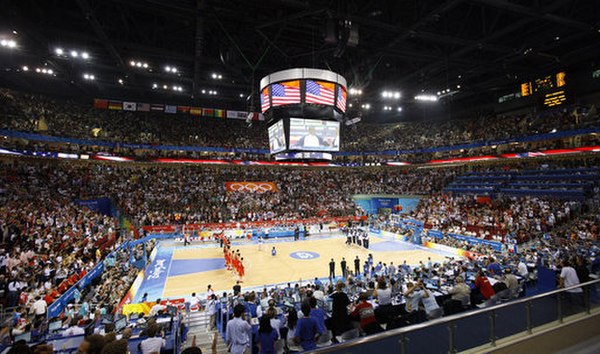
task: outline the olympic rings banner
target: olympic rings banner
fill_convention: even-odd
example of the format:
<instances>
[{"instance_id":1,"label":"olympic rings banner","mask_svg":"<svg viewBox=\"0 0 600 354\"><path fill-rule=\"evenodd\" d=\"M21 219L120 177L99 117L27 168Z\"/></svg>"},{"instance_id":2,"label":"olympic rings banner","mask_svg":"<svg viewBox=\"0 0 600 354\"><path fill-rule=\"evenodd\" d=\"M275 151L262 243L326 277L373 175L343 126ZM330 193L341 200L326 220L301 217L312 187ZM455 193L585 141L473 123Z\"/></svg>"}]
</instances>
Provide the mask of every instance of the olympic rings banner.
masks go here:
<instances>
[{"instance_id":1,"label":"olympic rings banner","mask_svg":"<svg viewBox=\"0 0 600 354\"><path fill-rule=\"evenodd\" d=\"M226 191L231 192L261 193L272 192L277 192L278 190L276 184L271 182L225 182Z\"/></svg>"}]
</instances>

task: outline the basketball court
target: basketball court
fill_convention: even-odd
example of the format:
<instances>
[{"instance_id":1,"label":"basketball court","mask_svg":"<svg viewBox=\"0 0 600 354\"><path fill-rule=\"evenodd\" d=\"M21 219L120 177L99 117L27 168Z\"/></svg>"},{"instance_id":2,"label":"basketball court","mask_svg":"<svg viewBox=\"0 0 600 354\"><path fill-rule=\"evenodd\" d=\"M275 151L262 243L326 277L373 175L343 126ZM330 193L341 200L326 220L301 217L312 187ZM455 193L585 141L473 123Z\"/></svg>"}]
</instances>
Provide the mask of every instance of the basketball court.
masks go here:
<instances>
[{"instance_id":1,"label":"basketball court","mask_svg":"<svg viewBox=\"0 0 600 354\"><path fill-rule=\"evenodd\" d=\"M243 280L243 289L247 289L303 280L312 280L316 277L325 278L329 276L329 263L332 257L336 263L336 276L341 275L340 262L344 256L349 268L354 269L354 259L358 255L361 261L361 269L369 253L373 254L374 262L401 264L405 261L410 265L418 265L420 260L426 263L429 256L433 262L443 261L446 256L454 256L440 251L429 249L409 243L371 235L370 249L345 244L346 239L340 232L293 241L291 237L269 240L262 245L260 251L258 243L252 242L237 243L233 241L232 250L239 249L244 260L246 275ZM237 280L231 271L225 269L222 249L216 243L194 244L183 247L181 243L170 241L160 241L154 259L146 270L144 279L134 298L134 302L139 301L144 293L148 293L148 300L152 301L157 298L176 298L187 297L193 292L200 294L205 292L209 283L216 292L230 291ZM272 246L278 251L276 256L271 255Z\"/></svg>"}]
</instances>

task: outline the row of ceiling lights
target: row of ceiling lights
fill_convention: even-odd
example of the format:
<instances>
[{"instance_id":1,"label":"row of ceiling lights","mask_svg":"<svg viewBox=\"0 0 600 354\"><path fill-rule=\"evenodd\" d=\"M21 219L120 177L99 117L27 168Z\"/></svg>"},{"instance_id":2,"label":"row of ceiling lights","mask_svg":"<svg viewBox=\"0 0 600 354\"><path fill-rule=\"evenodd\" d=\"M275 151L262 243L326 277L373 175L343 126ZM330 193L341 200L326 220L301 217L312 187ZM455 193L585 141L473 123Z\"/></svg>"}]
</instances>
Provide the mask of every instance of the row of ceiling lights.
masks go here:
<instances>
[{"instance_id":1,"label":"row of ceiling lights","mask_svg":"<svg viewBox=\"0 0 600 354\"><path fill-rule=\"evenodd\" d=\"M1 39L0 42L0 46L12 49L17 47L17 43L15 40L11 39Z\"/></svg>"},{"instance_id":2,"label":"row of ceiling lights","mask_svg":"<svg viewBox=\"0 0 600 354\"><path fill-rule=\"evenodd\" d=\"M54 50L54 54L59 57L88 60L91 59L90 54L86 51L74 49L65 49L61 47L56 47ZM149 69L151 72L150 64L144 61L138 60L129 60L129 66L136 68ZM17 44L16 40L9 38L2 38L0 41L0 47L16 48ZM155 82L152 86L153 90L161 87L164 89L170 89L179 92L183 92L183 87L178 85L159 85ZM52 76L56 76L55 71L49 68L44 67L34 69L38 73ZM164 71L168 73L181 75L179 70L176 66L170 65L164 66ZM89 73L85 73L81 75L85 81L96 81L96 75ZM223 75L214 71L210 76L213 80L219 80L223 79ZM215 90L206 90L201 90L202 94L215 95L219 93ZM20 68L24 72L29 71L29 67L25 65ZM120 85L124 85L125 81L120 77L117 81ZM240 92L239 97L244 98L244 94ZM16 30L13 30L13 35L17 34Z\"/></svg>"},{"instance_id":3,"label":"row of ceiling lights","mask_svg":"<svg viewBox=\"0 0 600 354\"><path fill-rule=\"evenodd\" d=\"M170 86L165 84L161 85L157 84L158 83L153 83L152 85L152 89L156 89L161 88L164 90L170 90L179 92L183 92L183 88L180 86L176 85L172 85Z\"/></svg>"},{"instance_id":4,"label":"row of ceiling lights","mask_svg":"<svg viewBox=\"0 0 600 354\"><path fill-rule=\"evenodd\" d=\"M76 59L81 59L86 60L90 59L90 56L88 52L84 51L79 51L74 49L70 50L66 50L62 48L58 47L54 49L55 54L60 57L69 57Z\"/></svg>"}]
</instances>

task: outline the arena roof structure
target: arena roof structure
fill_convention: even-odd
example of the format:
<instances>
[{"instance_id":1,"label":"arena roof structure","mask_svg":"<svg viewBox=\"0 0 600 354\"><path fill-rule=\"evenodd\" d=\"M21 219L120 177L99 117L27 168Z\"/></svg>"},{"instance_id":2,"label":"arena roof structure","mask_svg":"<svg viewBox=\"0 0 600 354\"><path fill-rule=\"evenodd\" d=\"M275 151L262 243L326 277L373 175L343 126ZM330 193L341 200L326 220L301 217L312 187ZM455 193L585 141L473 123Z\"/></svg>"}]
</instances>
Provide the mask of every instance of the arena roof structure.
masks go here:
<instances>
[{"instance_id":1,"label":"arena roof structure","mask_svg":"<svg viewBox=\"0 0 600 354\"><path fill-rule=\"evenodd\" d=\"M49 1L22 0L3 2L0 6L0 36L6 45L0 48L0 60L3 72L0 85L34 91L91 97L97 95L137 98L165 97L175 101L215 102L228 107L246 108L258 106L258 80L271 72L294 67L311 67L332 70L348 78L349 87L363 92L363 100L382 101L382 91L401 92L400 103L421 94L432 94L454 100L486 100L493 93L515 90L519 82L555 70L576 69L594 62L600 52L600 2L569 0L538 1L478 0L313 1L307 0L222 1L210 0L77 0Z\"/></svg>"}]
</instances>

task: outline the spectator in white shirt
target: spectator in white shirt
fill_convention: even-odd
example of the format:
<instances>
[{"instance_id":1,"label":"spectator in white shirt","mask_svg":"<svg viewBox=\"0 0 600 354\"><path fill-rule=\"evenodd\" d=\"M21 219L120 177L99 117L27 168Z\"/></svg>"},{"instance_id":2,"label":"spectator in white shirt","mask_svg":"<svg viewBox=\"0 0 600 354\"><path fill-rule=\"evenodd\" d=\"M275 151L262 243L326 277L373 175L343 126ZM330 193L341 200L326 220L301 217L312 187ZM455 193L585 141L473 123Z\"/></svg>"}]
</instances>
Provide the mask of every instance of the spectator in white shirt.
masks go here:
<instances>
[{"instance_id":1,"label":"spectator in white shirt","mask_svg":"<svg viewBox=\"0 0 600 354\"><path fill-rule=\"evenodd\" d=\"M44 317L46 313L47 309L47 305L45 301L39 295L35 297L35 302L32 304L30 313L31 311L36 317L37 318Z\"/></svg>"},{"instance_id":2,"label":"spectator in white shirt","mask_svg":"<svg viewBox=\"0 0 600 354\"><path fill-rule=\"evenodd\" d=\"M155 336L159 333L159 328L157 324L152 324L148 329L148 338L144 340L140 343L140 348L143 354L160 353L162 348L167 344L164 338Z\"/></svg>"},{"instance_id":3,"label":"spectator in white shirt","mask_svg":"<svg viewBox=\"0 0 600 354\"><path fill-rule=\"evenodd\" d=\"M158 315L160 311L162 311L166 309L166 306L161 304L161 298L157 299L155 305L153 305L149 313L150 316L152 317Z\"/></svg>"},{"instance_id":4,"label":"spectator in white shirt","mask_svg":"<svg viewBox=\"0 0 600 354\"><path fill-rule=\"evenodd\" d=\"M79 326L78 325L78 321L75 317L71 322L69 327L63 331L63 337L81 335L85 334L85 329Z\"/></svg>"},{"instance_id":5,"label":"spectator in white shirt","mask_svg":"<svg viewBox=\"0 0 600 354\"><path fill-rule=\"evenodd\" d=\"M529 274L529 272L526 263L521 259L518 264L518 274L525 279L527 279Z\"/></svg>"},{"instance_id":6,"label":"spectator in white shirt","mask_svg":"<svg viewBox=\"0 0 600 354\"><path fill-rule=\"evenodd\" d=\"M579 279L575 270L570 264L568 260L564 260L561 265L563 265L560 276L559 285L560 288L564 288L572 286L579 285L580 283ZM574 288L576 289L567 290L568 293L574 294L583 292L582 288Z\"/></svg>"}]
</instances>

